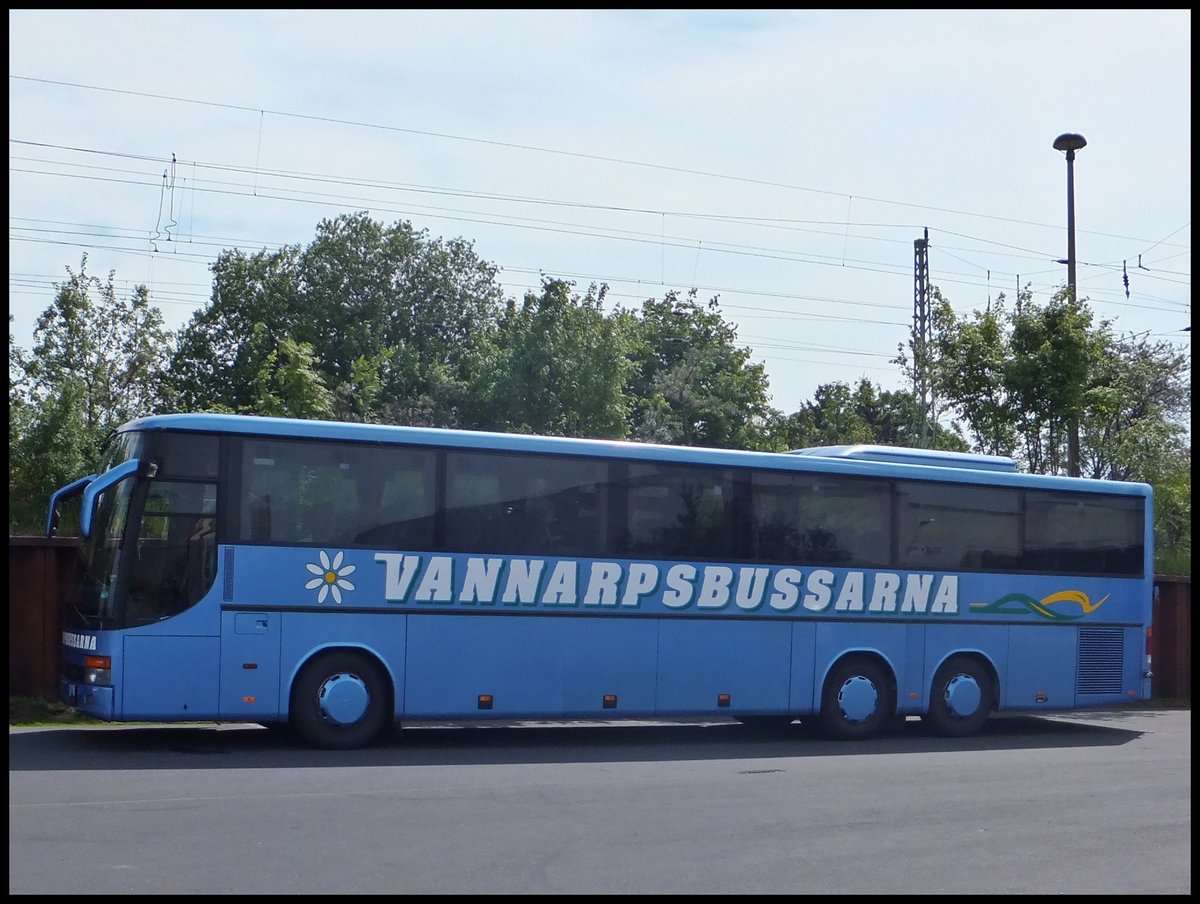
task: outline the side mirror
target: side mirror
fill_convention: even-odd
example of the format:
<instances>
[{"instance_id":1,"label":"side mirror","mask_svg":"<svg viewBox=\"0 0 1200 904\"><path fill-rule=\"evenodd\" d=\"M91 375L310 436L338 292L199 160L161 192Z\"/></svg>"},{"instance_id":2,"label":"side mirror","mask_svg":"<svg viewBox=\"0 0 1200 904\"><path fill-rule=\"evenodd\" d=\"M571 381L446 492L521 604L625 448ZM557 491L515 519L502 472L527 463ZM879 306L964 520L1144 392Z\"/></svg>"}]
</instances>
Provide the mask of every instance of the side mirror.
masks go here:
<instances>
[{"instance_id":1,"label":"side mirror","mask_svg":"<svg viewBox=\"0 0 1200 904\"><path fill-rule=\"evenodd\" d=\"M77 480L61 488L53 493L50 500L45 529L47 538L53 537L58 525L60 516L59 509L59 504L66 499L83 491L85 487L95 480L97 475L93 474Z\"/></svg>"},{"instance_id":2,"label":"side mirror","mask_svg":"<svg viewBox=\"0 0 1200 904\"><path fill-rule=\"evenodd\" d=\"M81 534L85 537L90 536L92 523L99 497L104 491L137 472L141 462L137 459L129 459L89 483L83 493L81 520Z\"/></svg>"}]
</instances>

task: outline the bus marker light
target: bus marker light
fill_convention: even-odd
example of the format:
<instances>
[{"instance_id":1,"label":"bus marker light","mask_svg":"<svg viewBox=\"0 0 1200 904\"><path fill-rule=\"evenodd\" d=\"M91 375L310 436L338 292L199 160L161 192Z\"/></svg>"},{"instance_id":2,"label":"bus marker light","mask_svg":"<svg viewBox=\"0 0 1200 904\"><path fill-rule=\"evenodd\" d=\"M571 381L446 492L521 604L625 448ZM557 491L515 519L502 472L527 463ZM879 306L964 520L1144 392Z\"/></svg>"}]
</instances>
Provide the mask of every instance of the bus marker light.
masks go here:
<instances>
[{"instance_id":1,"label":"bus marker light","mask_svg":"<svg viewBox=\"0 0 1200 904\"><path fill-rule=\"evenodd\" d=\"M493 697L489 694L481 694L478 698L478 708L482 710L488 710L492 709L493 703Z\"/></svg>"},{"instance_id":2,"label":"bus marker light","mask_svg":"<svg viewBox=\"0 0 1200 904\"><path fill-rule=\"evenodd\" d=\"M252 704L256 702L256 697L252 696L243 696L243 702L248 704Z\"/></svg>"},{"instance_id":3,"label":"bus marker light","mask_svg":"<svg viewBox=\"0 0 1200 904\"><path fill-rule=\"evenodd\" d=\"M731 694L724 693L718 694L717 703L718 707L729 707L731 703Z\"/></svg>"},{"instance_id":4,"label":"bus marker light","mask_svg":"<svg viewBox=\"0 0 1200 904\"><path fill-rule=\"evenodd\" d=\"M918 699L920 695L920 692L909 692L909 699Z\"/></svg>"},{"instance_id":5,"label":"bus marker light","mask_svg":"<svg viewBox=\"0 0 1200 904\"><path fill-rule=\"evenodd\" d=\"M617 705L617 695L613 694L605 694L603 697L603 708L608 709L614 709Z\"/></svg>"},{"instance_id":6,"label":"bus marker light","mask_svg":"<svg viewBox=\"0 0 1200 904\"><path fill-rule=\"evenodd\" d=\"M243 664L242 668L245 670L257 670L257 663L248 662Z\"/></svg>"},{"instance_id":7,"label":"bus marker light","mask_svg":"<svg viewBox=\"0 0 1200 904\"><path fill-rule=\"evenodd\" d=\"M83 682L90 685L99 685L108 686L112 685L111 668L111 657L105 656L86 656L82 677Z\"/></svg>"}]
</instances>

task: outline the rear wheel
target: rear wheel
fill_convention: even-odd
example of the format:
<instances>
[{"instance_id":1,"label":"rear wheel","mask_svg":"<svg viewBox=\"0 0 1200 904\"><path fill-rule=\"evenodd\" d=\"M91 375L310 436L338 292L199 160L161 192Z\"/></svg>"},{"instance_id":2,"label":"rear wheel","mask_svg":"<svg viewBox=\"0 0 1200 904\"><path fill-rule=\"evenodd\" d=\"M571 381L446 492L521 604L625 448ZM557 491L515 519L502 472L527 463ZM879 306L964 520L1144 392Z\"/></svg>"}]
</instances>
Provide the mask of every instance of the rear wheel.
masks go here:
<instances>
[{"instance_id":1,"label":"rear wheel","mask_svg":"<svg viewBox=\"0 0 1200 904\"><path fill-rule=\"evenodd\" d=\"M320 655L305 666L294 685L291 704L291 722L300 736L311 745L327 749L350 749L369 745L379 737L392 717L391 687L384 671L373 658L353 650L340 650Z\"/></svg>"},{"instance_id":2,"label":"rear wheel","mask_svg":"<svg viewBox=\"0 0 1200 904\"><path fill-rule=\"evenodd\" d=\"M820 720L825 733L840 740L856 740L872 737L891 724L895 714L895 691L889 675L884 667L872 659L855 657L839 663L830 673L823 688Z\"/></svg>"},{"instance_id":3,"label":"rear wheel","mask_svg":"<svg viewBox=\"0 0 1200 904\"><path fill-rule=\"evenodd\" d=\"M948 737L960 737L976 733L988 719L995 705L995 687L989 671L977 660L970 656L952 656L938 670L933 681L927 718L932 728L937 734Z\"/></svg>"}]
</instances>

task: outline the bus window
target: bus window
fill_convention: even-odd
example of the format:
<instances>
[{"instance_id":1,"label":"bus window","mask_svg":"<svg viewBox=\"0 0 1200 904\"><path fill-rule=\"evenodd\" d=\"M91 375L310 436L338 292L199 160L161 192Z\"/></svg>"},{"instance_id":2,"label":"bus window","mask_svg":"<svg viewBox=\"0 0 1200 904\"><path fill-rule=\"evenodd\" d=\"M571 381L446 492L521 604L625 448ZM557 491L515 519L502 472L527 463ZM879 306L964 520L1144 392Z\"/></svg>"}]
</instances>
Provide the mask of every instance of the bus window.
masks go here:
<instances>
[{"instance_id":1,"label":"bus window","mask_svg":"<svg viewBox=\"0 0 1200 904\"><path fill-rule=\"evenodd\" d=\"M244 452L242 484L245 497L241 521L241 538L261 543L298 541L296 499L300 477L299 468L287 453L286 444L254 441L246 441Z\"/></svg>"},{"instance_id":2,"label":"bus window","mask_svg":"<svg viewBox=\"0 0 1200 904\"><path fill-rule=\"evenodd\" d=\"M433 547L435 536L435 453L423 450L403 449L394 451L380 450L364 455L358 488L360 503L352 544L394 549L429 549Z\"/></svg>"},{"instance_id":3,"label":"bus window","mask_svg":"<svg viewBox=\"0 0 1200 904\"><path fill-rule=\"evenodd\" d=\"M150 484L135 546L136 565L127 594L127 615L129 623L155 621L183 611L198 601L210 587L215 577L216 565L215 515L216 507L216 485L211 483L156 481Z\"/></svg>"},{"instance_id":4,"label":"bus window","mask_svg":"<svg viewBox=\"0 0 1200 904\"><path fill-rule=\"evenodd\" d=\"M602 486L607 467L601 462L582 459L465 452L447 452L446 521L445 548L487 553L525 553L547 555L603 555L607 516Z\"/></svg>"},{"instance_id":5,"label":"bus window","mask_svg":"<svg viewBox=\"0 0 1200 904\"><path fill-rule=\"evenodd\" d=\"M705 559L736 559L733 494L733 474L729 470L670 465L639 464L630 464L628 472L627 554L652 558Z\"/></svg>"},{"instance_id":6,"label":"bus window","mask_svg":"<svg viewBox=\"0 0 1200 904\"><path fill-rule=\"evenodd\" d=\"M404 447L381 447L327 442L311 443L247 440L243 446L242 479L244 502L240 520L242 540L261 543L307 543L329 546L371 546L381 548L431 548L434 535L434 451Z\"/></svg>"},{"instance_id":7,"label":"bus window","mask_svg":"<svg viewBox=\"0 0 1200 904\"><path fill-rule=\"evenodd\" d=\"M885 481L765 472L754 474L752 488L752 537L755 556L761 560L807 564L885 567L890 563L891 532L890 485Z\"/></svg>"},{"instance_id":8,"label":"bus window","mask_svg":"<svg viewBox=\"0 0 1200 904\"><path fill-rule=\"evenodd\" d=\"M899 567L926 570L1012 570L1021 564L1020 529L1020 492L1012 489L923 482L903 482L898 485L897 531Z\"/></svg>"},{"instance_id":9,"label":"bus window","mask_svg":"<svg viewBox=\"0 0 1200 904\"><path fill-rule=\"evenodd\" d=\"M156 443L155 461L159 478L177 479L182 478L216 480L219 462L219 440L217 436L193 433L163 434Z\"/></svg>"},{"instance_id":10,"label":"bus window","mask_svg":"<svg viewBox=\"0 0 1200 904\"><path fill-rule=\"evenodd\" d=\"M1142 501L1135 497L1096 497L1069 493L1027 492L1025 522L1025 567L1033 570L1101 574L1141 576L1144 557L1144 527Z\"/></svg>"}]
</instances>

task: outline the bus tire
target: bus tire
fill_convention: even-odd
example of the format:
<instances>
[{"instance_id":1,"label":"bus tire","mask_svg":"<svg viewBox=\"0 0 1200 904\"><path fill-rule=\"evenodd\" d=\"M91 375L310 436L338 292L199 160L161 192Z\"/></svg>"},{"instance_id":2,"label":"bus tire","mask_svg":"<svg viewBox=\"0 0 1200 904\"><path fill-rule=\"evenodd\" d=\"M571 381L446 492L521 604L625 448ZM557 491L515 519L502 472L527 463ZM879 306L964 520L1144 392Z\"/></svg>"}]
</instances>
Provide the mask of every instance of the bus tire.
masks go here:
<instances>
[{"instance_id":1,"label":"bus tire","mask_svg":"<svg viewBox=\"0 0 1200 904\"><path fill-rule=\"evenodd\" d=\"M946 737L964 737L978 732L989 717L995 705L995 686L989 670L974 657L957 655L949 658L937 671L932 684L927 719L936 734Z\"/></svg>"},{"instance_id":2,"label":"bus tire","mask_svg":"<svg viewBox=\"0 0 1200 904\"><path fill-rule=\"evenodd\" d=\"M326 749L350 749L368 746L379 738L391 718L392 701L390 682L376 660L366 654L351 650L338 650L319 655L304 667L294 684L291 701L291 722L299 736L310 745Z\"/></svg>"},{"instance_id":3,"label":"bus tire","mask_svg":"<svg viewBox=\"0 0 1200 904\"><path fill-rule=\"evenodd\" d=\"M892 723L896 711L894 685L887 670L875 660L864 657L852 657L837 664L827 677L823 687L820 722L825 734L839 740L860 740L875 736Z\"/></svg>"}]
</instances>

